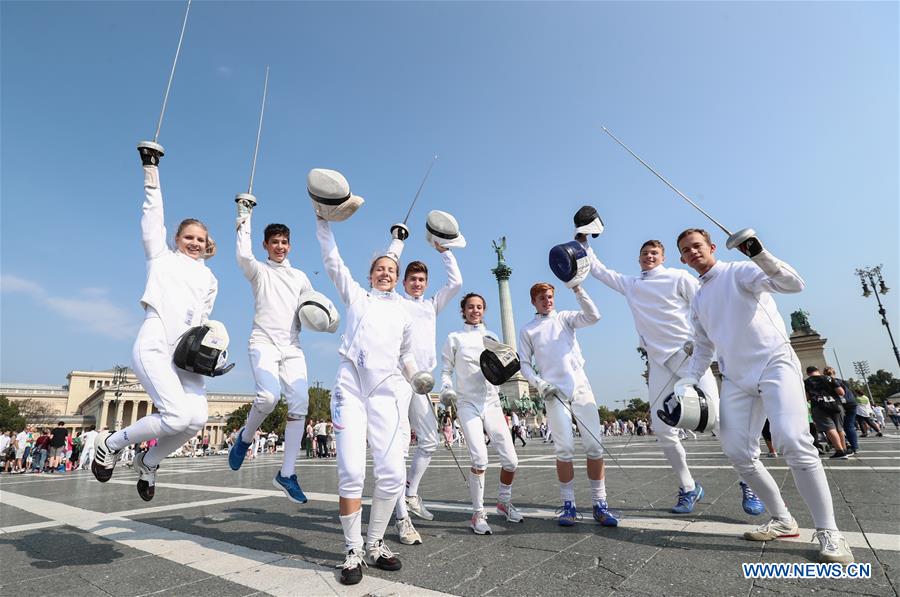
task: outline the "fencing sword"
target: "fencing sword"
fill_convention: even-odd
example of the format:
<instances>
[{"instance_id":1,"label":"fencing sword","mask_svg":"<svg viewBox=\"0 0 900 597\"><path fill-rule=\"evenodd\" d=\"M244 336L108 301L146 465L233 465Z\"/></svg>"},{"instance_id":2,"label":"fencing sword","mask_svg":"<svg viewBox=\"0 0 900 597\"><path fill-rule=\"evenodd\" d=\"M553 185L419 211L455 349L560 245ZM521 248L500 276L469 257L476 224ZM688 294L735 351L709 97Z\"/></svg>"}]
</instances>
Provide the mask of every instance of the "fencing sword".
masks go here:
<instances>
[{"instance_id":1,"label":"fencing sword","mask_svg":"<svg viewBox=\"0 0 900 597\"><path fill-rule=\"evenodd\" d=\"M188 0L180 35L176 51L165 92L162 107L153 141L141 141L138 145L138 149L145 148L158 152L159 156L164 155L164 149L162 145L158 143L158 139L160 132L175 71L183 40L191 4L191 0Z\"/></svg>"},{"instance_id":2,"label":"fencing sword","mask_svg":"<svg viewBox=\"0 0 900 597\"><path fill-rule=\"evenodd\" d=\"M756 236L756 232L751 228L745 228L733 233L724 226L696 203L678 189L667 179L635 153L603 125L602 130L608 134L611 138L627 151L666 185L677 194L705 216L728 236L726 243L727 249L733 249L739 246L749 239Z\"/></svg>"},{"instance_id":3,"label":"fencing sword","mask_svg":"<svg viewBox=\"0 0 900 597\"><path fill-rule=\"evenodd\" d=\"M251 210L257 205L256 197L252 195L253 184L258 154L267 95L267 89L269 74L269 68L267 65L265 74L264 89L256 139L256 143L253 155L250 175L247 193L241 193L235 196L235 202Z\"/></svg>"},{"instance_id":4,"label":"fencing sword","mask_svg":"<svg viewBox=\"0 0 900 597\"><path fill-rule=\"evenodd\" d=\"M399 240L405 240L409 235L409 230L406 223L429 176L434 164L439 157L435 154L431 163L430 163L426 172L416 192L413 200L402 223L393 224L390 229L392 236L396 235Z\"/></svg>"},{"instance_id":5,"label":"fencing sword","mask_svg":"<svg viewBox=\"0 0 900 597\"><path fill-rule=\"evenodd\" d=\"M458 461L458 460L453 450L449 440L444 437L444 444L450 452L467 488L469 488L469 482L467 477ZM446 409L450 417L451 429L453 428L452 406L448 406ZM438 431L439 435L442 435L442 431L440 423L435 415L435 419L438 425ZM462 433L461 427L459 432Z\"/></svg>"}]
</instances>

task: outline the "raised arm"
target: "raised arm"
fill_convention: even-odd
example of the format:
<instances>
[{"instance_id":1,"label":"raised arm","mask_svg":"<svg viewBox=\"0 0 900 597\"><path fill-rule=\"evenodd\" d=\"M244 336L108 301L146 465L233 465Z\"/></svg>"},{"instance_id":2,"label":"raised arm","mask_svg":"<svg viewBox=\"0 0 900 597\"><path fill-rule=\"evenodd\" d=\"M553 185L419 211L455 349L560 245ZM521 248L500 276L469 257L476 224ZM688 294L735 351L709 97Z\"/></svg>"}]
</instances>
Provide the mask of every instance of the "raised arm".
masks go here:
<instances>
[{"instance_id":1,"label":"raised arm","mask_svg":"<svg viewBox=\"0 0 900 597\"><path fill-rule=\"evenodd\" d=\"M614 270L607 268L596 256L592 248L588 246L587 252L591 262L591 275L599 280L614 291L624 294L626 289L626 283L627 277Z\"/></svg>"},{"instance_id":2,"label":"raised arm","mask_svg":"<svg viewBox=\"0 0 900 597\"><path fill-rule=\"evenodd\" d=\"M344 263L338 250L329 222L317 216L317 236L320 246L324 267L329 277L334 284L343 302L348 305L358 297L360 293L365 293L361 286L353 279L350 271Z\"/></svg>"},{"instance_id":3,"label":"raised arm","mask_svg":"<svg viewBox=\"0 0 900 597\"><path fill-rule=\"evenodd\" d=\"M566 325L575 329L586 327L595 324L600 318L600 314L597 308L588 294L582 286L576 286L573 290L580 307L581 311L565 311L559 312L559 316Z\"/></svg>"},{"instance_id":4,"label":"raised arm","mask_svg":"<svg viewBox=\"0 0 900 597\"><path fill-rule=\"evenodd\" d=\"M744 263L739 271L737 280L739 285L749 292L756 294L763 292L790 294L801 292L805 287L805 283L797 271L784 262L776 258L766 250L762 250L758 255L752 257L753 264Z\"/></svg>"},{"instance_id":5,"label":"raised arm","mask_svg":"<svg viewBox=\"0 0 900 597\"><path fill-rule=\"evenodd\" d=\"M259 263L255 258L252 251L251 227L251 214L249 213L243 215L239 215L237 219L236 248L236 254L237 260L243 274L249 281L253 281L257 275L259 270Z\"/></svg>"},{"instance_id":6,"label":"raised arm","mask_svg":"<svg viewBox=\"0 0 900 597\"><path fill-rule=\"evenodd\" d=\"M444 263L447 276L447 282L434 296L435 313L439 313L461 289L462 285L462 277L455 257L451 251L447 250L439 255Z\"/></svg>"},{"instance_id":7,"label":"raised arm","mask_svg":"<svg viewBox=\"0 0 900 597\"><path fill-rule=\"evenodd\" d=\"M158 166L144 166L144 184L145 198L143 203L141 223L142 237L146 260L150 260L156 258L167 250L166 239L167 234L164 222L163 198L160 187Z\"/></svg>"}]
</instances>

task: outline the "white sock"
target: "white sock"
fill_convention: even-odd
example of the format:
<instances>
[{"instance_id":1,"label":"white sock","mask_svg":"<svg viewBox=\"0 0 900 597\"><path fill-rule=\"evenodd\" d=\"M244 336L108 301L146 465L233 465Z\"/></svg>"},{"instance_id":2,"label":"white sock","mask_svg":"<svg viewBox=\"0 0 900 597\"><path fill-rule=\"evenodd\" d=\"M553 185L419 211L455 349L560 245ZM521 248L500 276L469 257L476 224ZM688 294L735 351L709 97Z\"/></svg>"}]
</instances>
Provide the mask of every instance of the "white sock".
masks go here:
<instances>
[{"instance_id":1,"label":"white sock","mask_svg":"<svg viewBox=\"0 0 900 597\"><path fill-rule=\"evenodd\" d=\"M484 509L483 497L484 493L484 473L480 474L476 474L470 470L469 473L469 483L470 495L474 511L479 511Z\"/></svg>"},{"instance_id":2,"label":"white sock","mask_svg":"<svg viewBox=\"0 0 900 597\"><path fill-rule=\"evenodd\" d=\"M605 479L595 480L591 479L590 482L591 487L592 499L595 502L601 501L605 501L607 496L605 484Z\"/></svg>"},{"instance_id":3,"label":"white sock","mask_svg":"<svg viewBox=\"0 0 900 597\"><path fill-rule=\"evenodd\" d=\"M345 546L348 551L352 549L360 549L364 546L361 531L361 509L351 514L340 516L345 542Z\"/></svg>"},{"instance_id":4,"label":"white sock","mask_svg":"<svg viewBox=\"0 0 900 597\"><path fill-rule=\"evenodd\" d=\"M112 450L119 450L130 444L136 444L156 438L160 437L163 433L161 422L161 416L158 414L151 414L138 420L133 424L122 430L116 432L109 436L106 441L107 446Z\"/></svg>"},{"instance_id":5,"label":"white sock","mask_svg":"<svg viewBox=\"0 0 900 597\"><path fill-rule=\"evenodd\" d=\"M396 496L386 497L379 497L373 496L368 524L366 540L366 545L370 546L378 540L383 539L387 527L390 520L393 508L396 502Z\"/></svg>"},{"instance_id":6,"label":"white sock","mask_svg":"<svg viewBox=\"0 0 900 597\"><path fill-rule=\"evenodd\" d=\"M287 478L294 474L295 470L295 462L300 450L300 446L304 430L305 416L297 420L288 420L285 428L284 451L284 457L281 469L281 476Z\"/></svg>"},{"instance_id":7,"label":"white sock","mask_svg":"<svg viewBox=\"0 0 900 597\"><path fill-rule=\"evenodd\" d=\"M695 483L687 464L685 451L680 442L674 445L669 445L662 448L665 458L675 474L682 490L689 492L695 490Z\"/></svg>"},{"instance_id":8,"label":"white sock","mask_svg":"<svg viewBox=\"0 0 900 597\"><path fill-rule=\"evenodd\" d=\"M507 502L507 503L511 501L511 492L512 484L506 485L502 481L498 483L498 501L501 502Z\"/></svg>"},{"instance_id":9,"label":"white sock","mask_svg":"<svg viewBox=\"0 0 900 597\"><path fill-rule=\"evenodd\" d=\"M397 499L397 502L394 511L395 516L398 521L405 518L409 515L404 494L401 492Z\"/></svg>"},{"instance_id":10,"label":"white sock","mask_svg":"<svg viewBox=\"0 0 900 597\"><path fill-rule=\"evenodd\" d=\"M270 413L262 412L254 403L249 411L246 420L241 436L241 440L245 443L251 443L254 439L255 433L265 419Z\"/></svg>"},{"instance_id":11,"label":"white sock","mask_svg":"<svg viewBox=\"0 0 900 597\"><path fill-rule=\"evenodd\" d=\"M413 456L407 478L406 496L418 496L418 487L420 482L430 463L432 458L431 454L424 454L417 450Z\"/></svg>"},{"instance_id":12,"label":"white sock","mask_svg":"<svg viewBox=\"0 0 900 597\"><path fill-rule=\"evenodd\" d=\"M562 502L569 501L575 504L574 489L574 479L570 481L565 483L561 482L559 483L560 487L560 494Z\"/></svg>"},{"instance_id":13,"label":"white sock","mask_svg":"<svg viewBox=\"0 0 900 597\"><path fill-rule=\"evenodd\" d=\"M818 466L806 468L797 467L791 469L798 491L809 509L816 528L820 529L837 530L834 514L832 501L827 479L822 465L817 462Z\"/></svg>"},{"instance_id":14,"label":"white sock","mask_svg":"<svg viewBox=\"0 0 900 597\"><path fill-rule=\"evenodd\" d=\"M197 434L198 430L194 429L187 429L179 434L171 435L158 438L157 444L145 453L143 460L144 464L151 468L159 465L164 459L177 450Z\"/></svg>"}]
</instances>

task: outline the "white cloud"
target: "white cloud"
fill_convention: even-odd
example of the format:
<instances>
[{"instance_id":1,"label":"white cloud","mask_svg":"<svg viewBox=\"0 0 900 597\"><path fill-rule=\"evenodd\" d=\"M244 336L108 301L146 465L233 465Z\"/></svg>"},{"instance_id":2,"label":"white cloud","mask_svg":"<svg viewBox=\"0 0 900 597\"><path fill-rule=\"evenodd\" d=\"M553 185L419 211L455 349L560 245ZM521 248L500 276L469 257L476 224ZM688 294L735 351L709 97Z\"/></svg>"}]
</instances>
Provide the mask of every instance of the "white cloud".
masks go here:
<instances>
[{"instance_id":1,"label":"white cloud","mask_svg":"<svg viewBox=\"0 0 900 597\"><path fill-rule=\"evenodd\" d=\"M4 292L24 292L35 295L43 295L44 291L41 286L29 280L6 274L0 275L0 288Z\"/></svg>"},{"instance_id":2,"label":"white cloud","mask_svg":"<svg viewBox=\"0 0 900 597\"><path fill-rule=\"evenodd\" d=\"M80 293L85 298L61 297L51 295L38 283L19 277L5 274L0 277L0 286L3 292L21 292L29 294L42 304L74 325L79 332L93 333L116 339L126 339L135 335L137 326L137 319L128 311L106 299L107 289L94 287L82 289Z\"/></svg>"}]
</instances>

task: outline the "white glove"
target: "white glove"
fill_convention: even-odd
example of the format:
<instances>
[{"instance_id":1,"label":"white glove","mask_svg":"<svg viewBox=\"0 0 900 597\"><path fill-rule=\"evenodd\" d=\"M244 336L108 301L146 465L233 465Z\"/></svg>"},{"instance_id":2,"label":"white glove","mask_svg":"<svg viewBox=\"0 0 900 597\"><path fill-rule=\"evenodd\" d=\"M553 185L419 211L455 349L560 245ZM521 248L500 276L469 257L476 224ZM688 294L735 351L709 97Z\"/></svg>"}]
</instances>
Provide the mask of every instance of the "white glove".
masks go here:
<instances>
[{"instance_id":1,"label":"white glove","mask_svg":"<svg viewBox=\"0 0 900 597\"><path fill-rule=\"evenodd\" d=\"M416 394L428 394L433 388L435 383L432 374L426 371L419 371L413 375L410 381L410 384Z\"/></svg>"},{"instance_id":2,"label":"white glove","mask_svg":"<svg viewBox=\"0 0 900 597\"><path fill-rule=\"evenodd\" d=\"M750 258L764 273L771 277L777 275L780 270L780 263L771 253L763 249L762 251Z\"/></svg>"},{"instance_id":3,"label":"white glove","mask_svg":"<svg viewBox=\"0 0 900 597\"><path fill-rule=\"evenodd\" d=\"M545 381L541 380L538 384L537 389L540 394L545 401L549 401L556 397L562 397L562 395L558 388L554 385Z\"/></svg>"},{"instance_id":4,"label":"white glove","mask_svg":"<svg viewBox=\"0 0 900 597\"><path fill-rule=\"evenodd\" d=\"M238 218L242 218L246 216L250 216L252 212L253 207L249 201L243 200L236 201Z\"/></svg>"},{"instance_id":5,"label":"white glove","mask_svg":"<svg viewBox=\"0 0 900 597\"><path fill-rule=\"evenodd\" d=\"M458 396L456 392L450 387L445 387L442 391L440 395L440 399L442 404L446 407L450 407L455 408Z\"/></svg>"},{"instance_id":6,"label":"white glove","mask_svg":"<svg viewBox=\"0 0 900 597\"><path fill-rule=\"evenodd\" d=\"M691 386L699 385L699 381L696 377L688 376L680 379L675 383L674 388L674 392L675 396L679 399L683 399L685 395L686 388L693 387Z\"/></svg>"}]
</instances>

